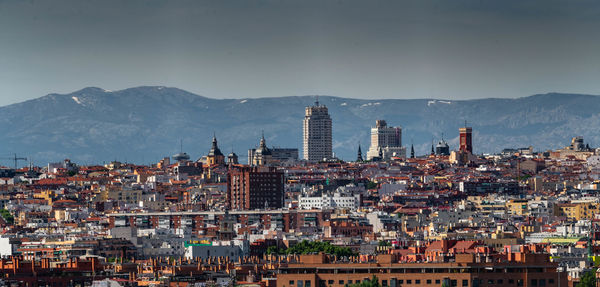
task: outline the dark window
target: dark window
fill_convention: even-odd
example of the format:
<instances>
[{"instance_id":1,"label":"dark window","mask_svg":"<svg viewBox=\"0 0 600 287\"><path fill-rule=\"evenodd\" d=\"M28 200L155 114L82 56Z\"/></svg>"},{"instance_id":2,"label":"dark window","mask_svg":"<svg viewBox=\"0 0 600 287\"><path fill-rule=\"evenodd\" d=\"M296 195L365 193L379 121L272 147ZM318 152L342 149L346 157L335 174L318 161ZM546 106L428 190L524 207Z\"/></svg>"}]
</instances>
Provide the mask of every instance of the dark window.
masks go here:
<instances>
[{"instance_id":1,"label":"dark window","mask_svg":"<svg viewBox=\"0 0 600 287\"><path fill-rule=\"evenodd\" d=\"M514 280L513 279L509 279L508 282L510 284L514 284Z\"/></svg>"},{"instance_id":2,"label":"dark window","mask_svg":"<svg viewBox=\"0 0 600 287\"><path fill-rule=\"evenodd\" d=\"M303 280L298 280L297 283L297 287L304 287Z\"/></svg>"},{"instance_id":3,"label":"dark window","mask_svg":"<svg viewBox=\"0 0 600 287\"><path fill-rule=\"evenodd\" d=\"M329 285L334 284L334 280L328 280L328 283Z\"/></svg>"},{"instance_id":4,"label":"dark window","mask_svg":"<svg viewBox=\"0 0 600 287\"><path fill-rule=\"evenodd\" d=\"M404 284L404 280L403 279L399 279L398 282L398 284Z\"/></svg>"},{"instance_id":5,"label":"dark window","mask_svg":"<svg viewBox=\"0 0 600 287\"><path fill-rule=\"evenodd\" d=\"M549 279L548 282L550 284L554 284L554 279Z\"/></svg>"},{"instance_id":6,"label":"dark window","mask_svg":"<svg viewBox=\"0 0 600 287\"><path fill-rule=\"evenodd\" d=\"M348 284L352 284L353 282L353 280L348 280Z\"/></svg>"},{"instance_id":7,"label":"dark window","mask_svg":"<svg viewBox=\"0 0 600 287\"><path fill-rule=\"evenodd\" d=\"M462 286L468 286L469 280L462 280Z\"/></svg>"},{"instance_id":8,"label":"dark window","mask_svg":"<svg viewBox=\"0 0 600 287\"><path fill-rule=\"evenodd\" d=\"M387 280L382 280L382 281L381 285L384 286L388 286L388 284Z\"/></svg>"},{"instance_id":9,"label":"dark window","mask_svg":"<svg viewBox=\"0 0 600 287\"><path fill-rule=\"evenodd\" d=\"M498 279L497 282L497 284L503 284L503 279Z\"/></svg>"},{"instance_id":10,"label":"dark window","mask_svg":"<svg viewBox=\"0 0 600 287\"><path fill-rule=\"evenodd\" d=\"M431 284L432 281L429 279L425 282L428 284Z\"/></svg>"},{"instance_id":11,"label":"dark window","mask_svg":"<svg viewBox=\"0 0 600 287\"><path fill-rule=\"evenodd\" d=\"M345 284L344 283L344 280L339 280L338 284L341 285Z\"/></svg>"},{"instance_id":12,"label":"dark window","mask_svg":"<svg viewBox=\"0 0 600 287\"><path fill-rule=\"evenodd\" d=\"M538 280L536 279L531 279L531 286L538 286Z\"/></svg>"},{"instance_id":13,"label":"dark window","mask_svg":"<svg viewBox=\"0 0 600 287\"><path fill-rule=\"evenodd\" d=\"M290 286L293 286L294 284L294 280L290 280L289 283Z\"/></svg>"},{"instance_id":14,"label":"dark window","mask_svg":"<svg viewBox=\"0 0 600 287\"><path fill-rule=\"evenodd\" d=\"M435 282L435 284L440 284L441 283L439 279L436 279Z\"/></svg>"},{"instance_id":15,"label":"dark window","mask_svg":"<svg viewBox=\"0 0 600 287\"><path fill-rule=\"evenodd\" d=\"M542 287L546 286L546 280L544 279L539 279L539 286Z\"/></svg>"},{"instance_id":16,"label":"dark window","mask_svg":"<svg viewBox=\"0 0 600 287\"><path fill-rule=\"evenodd\" d=\"M492 279L488 279L487 284L490 285L494 284L494 280Z\"/></svg>"},{"instance_id":17,"label":"dark window","mask_svg":"<svg viewBox=\"0 0 600 287\"><path fill-rule=\"evenodd\" d=\"M421 282L421 281L417 279L416 281L415 279L415 284L420 284Z\"/></svg>"},{"instance_id":18,"label":"dark window","mask_svg":"<svg viewBox=\"0 0 600 287\"><path fill-rule=\"evenodd\" d=\"M517 286L524 286L524 283L522 279L518 279L517 282Z\"/></svg>"},{"instance_id":19,"label":"dark window","mask_svg":"<svg viewBox=\"0 0 600 287\"><path fill-rule=\"evenodd\" d=\"M453 287L457 286L457 280L451 280L451 286Z\"/></svg>"},{"instance_id":20,"label":"dark window","mask_svg":"<svg viewBox=\"0 0 600 287\"><path fill-rule=\"evenodd\" d=\"M412 280L408 279L410 280L407 280L407 284L412 284Z\"/></svg>"}]
</instances>

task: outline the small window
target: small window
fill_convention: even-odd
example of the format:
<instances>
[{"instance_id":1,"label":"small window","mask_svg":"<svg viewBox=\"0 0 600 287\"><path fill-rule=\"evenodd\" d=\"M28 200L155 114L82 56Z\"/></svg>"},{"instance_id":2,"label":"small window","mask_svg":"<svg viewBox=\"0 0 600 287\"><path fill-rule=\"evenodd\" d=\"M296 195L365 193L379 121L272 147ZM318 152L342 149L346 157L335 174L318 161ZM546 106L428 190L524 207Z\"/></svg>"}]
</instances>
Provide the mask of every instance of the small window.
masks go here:
<instances>
[{"instance_id":1,"label":"small window","mask_svg":"<svg viewBox=\"0 0 600 287\"><path fill-rule=\"evenodd\" d=\"M468 286L469 281L467 280L462 280L462 286Z\"/></svg>"},{"instance_id":2,"label":"small window","mask_svg":"<svg viewBox=\"0 0 600 287\"><path fill-rule=\"evenodd\" d=\"M290 286L293 286L294 284L294 280L290 280L289 283Z\"/></svg>"},{"instance_id":3,"label":"small window","mask_svg":"<svg viewBox=\"0 0 600 287\"><path fill-rule=\"evenodd\" d=\"M403 279L399 279L398 282L398 284L404 284L404 280Z\"/></svg>"},{"instance_id":4,"label":"small window","mask_svg":"<svg viewBox=\"0 0 600 287\"><path fill-rule=\"evenodd\" d=\"M432 280L431 282L431 279L430 279L426 280L426 282L427 284L431 284Z\"/></svg>"},{"instance_id":5,"label":"small window","mask_svg":"<svg viewBox=\"0 0 600 287\"><path fill-rule=\"evenodd\" d=\"M421 284L421 282L418 278L416 281L415 279L415 284Z\"/></svg>"},{"instance_id":6,"label":"small window","mask_svg":"<svg viewBox=\"0 0 600 287\"><path fill-rule=\"evenodd\" d=\"M344 280L339 280L338 284L340 285L344 285Z\"/></svg>"},{"instance_id":7,"label":"small window","mask_svg":"<svg viewBox=\"0 0 600 287\"><path fill-rule=\"evenodd\" d=\"M508 282L510 284L514 284L514 280L513 279L509 279Z\"/></svg>"},{"instance_id":8,"label":"small window","mask_svg":"<svg viewBox=\"0 0 600 287\"><path fill-rule=\"evenodd\" d=\"M550 284L554 284L554 279L549 279L548 282Z\"/></svg>"},{"instance_id":9,"label":"small window","mask_svg":"<svg viewBox=\"0 0 600 287\"><path fill-rule=\"evenodd\" d=\"M538 280L536 279L531 279L531 286L535 287L538 286Z\"/></svg>"},{"instance_id":10,"label":"small window","mask_svg":"<svg viewBox=\"0 0 600 287\"><path fill-rule=\"evenodd\" d=\"M331 284L329 285L334 284L334 280L328 280L328 284Z\"/></svg>"},{"instance_id":11,"label":"small window","mask_svg":"<svg viewBox=\"0 0 600 287\"><path fill-rule=\"evenodd\" d=\"M441 283L439 279L436 279L435 282L435 284L440 284Z\"/></svg>"},{"instance_id":12,"label":"small window","mask_svg":"<svg viewBox=\"0 0 600 287\"><path fill-rule=\"evenodd\" d=\"M503 279L498 279L497 282L497 284L503 284Z\"/></svg>"},{"instance_id":13,"label":"small window","mask_svg":"<svg viewBox=\"0 0 600 287\"><path fill-rule=\"evenodd\" d=\"M382 280L382 281L381 285L384 286L388 286L388 284L387 280Z\"/></svg>"},{"instance_id":14,"label":"small window","mask_svg":"<svg viewBox=\"0 0 600 287\"><path fill-rule=\"evenodd\" d=\"M407 284L412 284L412 280L408 279L410 280L407 280Z\"/></svg>"}]
</instances>

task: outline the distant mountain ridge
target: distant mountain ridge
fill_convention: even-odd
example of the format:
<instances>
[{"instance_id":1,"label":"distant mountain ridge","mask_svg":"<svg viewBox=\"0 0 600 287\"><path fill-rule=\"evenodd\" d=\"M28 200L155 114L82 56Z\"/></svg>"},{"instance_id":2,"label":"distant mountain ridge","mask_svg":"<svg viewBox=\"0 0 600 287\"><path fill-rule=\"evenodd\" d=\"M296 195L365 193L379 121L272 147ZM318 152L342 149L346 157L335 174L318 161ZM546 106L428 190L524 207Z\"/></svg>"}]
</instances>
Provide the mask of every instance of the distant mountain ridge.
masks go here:
<instances>
[{"instance_id":1,"label":"distant mountain ridge","mask_svg":"<svg viewBox=\"0 0 600 287\"><path fill-rule=\"evenodd\" d=\"M292 147L302 152L302 123L305 107L314 103L316 96L303 96L268 98L214 99L203 97L177 88L145 86L112 92L99 88L90 87L68 94L53 94L0 108L0 157L8 157L14 153L31 158L39 165L68 158L82 164L95 164L116 160L140 163L150 163L179 152L179 141L183 140L183 149L195 159L209 152L213 131L224 154L235 150L241 161L245 161L248 149L257 146L263 129L269 146ZM430 152L432 140L436 142L443 136L453 149L457 148L458 128L467 121L474 131L473 144L475 153L493 153L509 147L522 147L532 145L537 150L553 149L568 145L571 137L582 135L592 147L600 143L600 97L591 95L548 93L513 99L484 99L455 101L431 99L392 99L370 100L323 96L319 96L319 102L327 106L333 121L333 148L336 155L346 160L355 160L359 141L366 152L370 142L370 127L374 125L376 119L385 119L389 125L403 127L403 145L408 146L413 142L418 155ZM0 160L1 165L12 166L9 160Z\"/></svg>"}]
</instances>

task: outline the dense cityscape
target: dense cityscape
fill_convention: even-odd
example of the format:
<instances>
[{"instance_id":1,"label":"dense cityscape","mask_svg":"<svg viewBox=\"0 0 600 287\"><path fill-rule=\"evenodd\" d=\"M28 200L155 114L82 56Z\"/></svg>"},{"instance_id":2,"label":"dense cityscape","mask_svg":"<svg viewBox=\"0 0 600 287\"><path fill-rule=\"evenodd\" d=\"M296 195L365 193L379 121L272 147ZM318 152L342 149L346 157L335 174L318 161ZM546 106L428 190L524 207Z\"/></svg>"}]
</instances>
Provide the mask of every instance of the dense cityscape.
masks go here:
<instances>
[{"instance_id":1,"label":"dense cityscape","mask_svg":"<svg viewBox=\"0 0 600 287\"><path fill-rule=\"evenodd\" d=\"M582 137L565 138L565 148L535 153L532 146L507 148L495 154L477 154L473 141L473 130L467 123L456 127L460 146L452 148L442 137L432 144L430 154L416 155L413 146L403 144L401 123L388 124L384 119L377 120L371 130L371 141L368 149L356 142L356 161L343 161L336 158L332 149L332 121L327 108L317 101L304 109L302 158L296 148L269 147L263 135L247 153L247 164L242 164L236 152L223 153L218 144L217 131L212 139L212 147L200 159L192 159L183 151L149 166L114 161L104 165L81 165L68 159L40 167L32 164L19 168L22 159L14 155L14 166L0 168L0 257L0 281L7 286L257 286L265 287L426 286L588 286L596 277L595 268L600 262L600 201L598 196L600 171L600 150L589 146Z\"/></svg>"}]
</instances>

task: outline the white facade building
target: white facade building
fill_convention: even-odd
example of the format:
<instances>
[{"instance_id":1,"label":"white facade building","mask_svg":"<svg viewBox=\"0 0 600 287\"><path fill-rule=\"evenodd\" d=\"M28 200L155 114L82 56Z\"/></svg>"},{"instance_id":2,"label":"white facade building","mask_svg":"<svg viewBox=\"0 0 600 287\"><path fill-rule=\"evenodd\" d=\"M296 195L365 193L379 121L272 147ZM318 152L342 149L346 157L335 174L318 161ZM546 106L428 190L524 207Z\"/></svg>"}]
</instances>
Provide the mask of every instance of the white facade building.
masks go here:
<instances>
[{"instance_id":1,"label":"white facade building","mask_svg":"<svg viewBox=\"0 0 600 287\"><path fill-rule=\"evenodd\" d=\"M402 146L402 127L388 127L385 120L377 120L375 127L371 128L371 144L367 154L367 160L371 160L376 157L380 157L384 160L388 160L393 157L397 157L406 158L406 148Z\"/></svg>"},{"instance_id":2,"label":"white facade building","mask_svg":"<svg viewBox=\"0 0 600 287\"><path fill-rule=\"evenodd\" d=\"M338 192L334 192L333 194L324 194L321 196L317 196L313 197L309 196L299 196L299 209L322 209L331 208L346 209L355 210L359 208L360 204L360 194L346 194Z\"/></svg>"}]
</instances>

